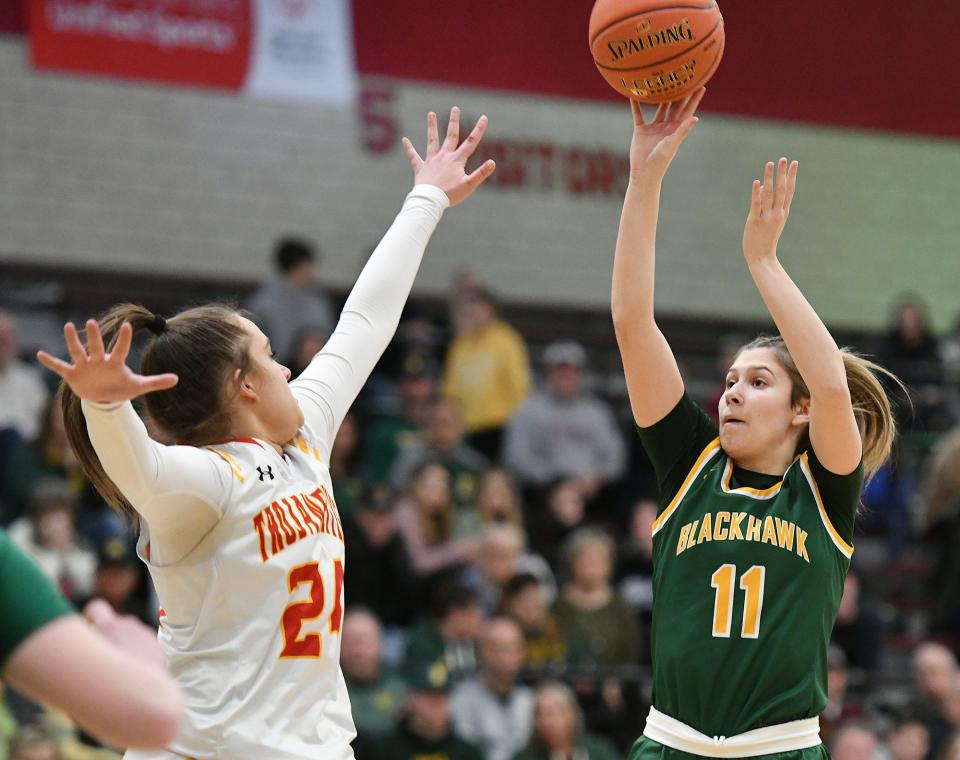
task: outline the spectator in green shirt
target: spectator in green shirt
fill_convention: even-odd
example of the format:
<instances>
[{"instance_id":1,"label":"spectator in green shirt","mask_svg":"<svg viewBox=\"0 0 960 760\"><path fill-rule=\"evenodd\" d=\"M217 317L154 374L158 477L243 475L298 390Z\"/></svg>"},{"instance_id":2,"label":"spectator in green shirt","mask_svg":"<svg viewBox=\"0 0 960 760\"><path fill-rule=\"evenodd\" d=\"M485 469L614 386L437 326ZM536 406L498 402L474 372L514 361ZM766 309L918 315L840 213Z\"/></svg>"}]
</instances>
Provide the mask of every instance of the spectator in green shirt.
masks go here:
<instances>
[{"instance_id":1,"label":"spectator in green shirt","mask_svg":"<svg viewBox=\"0 0 960 760\"><path fill-rule=\"evenodd\" d=\"M447 580L438 587L434 597L432 614L422 619L411 631L405 657L405 665L408 670L417 671L439 663L443 665L451 678L456 681L474 674L478 667L476 649L476 642L483 618L479 597L472 589L454 581Z\"/></svg>"},{"instance_id":2,"label":"spectator in green shirt","mask_svg":"<svg viewBox=\"0 0 960 760\"><path fill-rule=\"evenodd\" d=\"M477 747L458 736L452 728L450 718L450 673L442 662L436 662L424 667L417 667L410 673L410 686L405 705L405 717L395 730L374 744L372 754L374 760L413 760L428 757L432 760L484 760L482 752Z\"/></svg>"},{"instance_id":3,"label":"spectator in green shirt","mask_svg":"<svg viewBox=\"0 0 960 760\"><path fill-rule=\"evenodd\" d=\"M534 718L534 732L528 747L515 756L513 760L619 760L620 755L617 750L607 739L585 732L583 714L571 689L561 682L551 681L542 684L537 688Z\"/></svg>"},{"instance_id":4,"label":"spectator in green shirt","mask_svg":"<svg viewBox=\"0 0 960 760\"><path fill-rule=\"evenodd\" d=\"M410 352L403 361L402 374L397 384L401 405L399 413L385 417L374 424L368 434L366 452L367 475L373 482L386 482L393 465L402 451L420 442L420 432L426 425L431 402L436 394L436 369L428 356L419 352Z\"/></svg>"},{"instance_id":5,"label":"spectator in green shirt","mask_svg":"<svg viewBox=\"0 0 960 760\"><path fill-rule=\"evenodd\" d=\"M347 686L358 736L368 739L389 733L396 727L406 694L406 683L400 675L384 670L382 663L382 632L380 623L374 614L362 608L354 608L346 614L343 625L340 662Z\"/></svg>"}]
</instances>

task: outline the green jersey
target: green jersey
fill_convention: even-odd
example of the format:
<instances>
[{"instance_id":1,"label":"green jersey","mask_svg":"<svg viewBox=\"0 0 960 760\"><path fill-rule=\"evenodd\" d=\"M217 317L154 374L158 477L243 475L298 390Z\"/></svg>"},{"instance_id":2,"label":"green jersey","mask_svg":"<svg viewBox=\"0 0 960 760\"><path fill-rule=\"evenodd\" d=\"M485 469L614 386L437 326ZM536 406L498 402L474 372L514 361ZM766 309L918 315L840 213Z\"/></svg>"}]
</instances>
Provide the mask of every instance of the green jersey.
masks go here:
<instances>
[{"instance_id":1,"label":"green jersey","mask_svg":"<svg viewBox=\"0 0 960 760\"><path fill-rule=\"evenodd\" d=\"M828 472L810 450L801 454L781 477L742 471L723 453L714 424L687 395L662 421L637 431L655 469L661 492L654 532L652 647L654 677L653 706L708 736L732 736L753 729L819 715L827 703L826 653L852 551L853 524L863 479L862 465L845 477Z\"/></svg>"},{"instance_id":2,"label":"green jersey","mask_svg":"<svg viewBox=\"0 0 960 760\"><path fill-rule=\"evenodd\" d=\"M9 658L23 642L48 623L58 618L75 612L32 560L11 543L5 532L0 529L0 622L0 671Z\"/></svg>"}]
</instances>

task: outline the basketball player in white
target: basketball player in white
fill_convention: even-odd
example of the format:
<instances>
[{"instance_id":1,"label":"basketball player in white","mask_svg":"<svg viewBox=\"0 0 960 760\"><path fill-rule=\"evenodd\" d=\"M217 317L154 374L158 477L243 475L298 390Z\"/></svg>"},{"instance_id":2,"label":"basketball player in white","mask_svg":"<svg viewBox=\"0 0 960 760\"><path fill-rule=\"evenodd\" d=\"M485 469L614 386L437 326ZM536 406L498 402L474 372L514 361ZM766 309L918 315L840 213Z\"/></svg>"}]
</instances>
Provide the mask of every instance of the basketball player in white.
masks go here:
<instances>
[{"instance_id":1,"label":"basketball player in white","mask_svg":"<svg viewBox=\"0 0 960 760\"><path fill-rule=\"evenodd\" d=\"M328 467L331 444L347 411L393 335L427 243L445 208L466 199L495 169L491 160L467 176L464 166L487 128L484 116L459 148L459 110L454 108L441 146L435 113L428 114L427 156L422 160L406 137L403 144L415 172L415 187L354 285L333 336L300 377L289 383L290 371L274 360L267 337L244 316L220 306L193 308L166 320L130 303L116 307L99 322L87 321L85 347L72 323L64 326L70 364L42 352L37 358L65 380L64 406L70 439L90 478L109 502L140 520L138 552L149 568L162 606L159 637L186 702L185 729L163 752L128 751L127 760L221 759L226 760L350 760L354 727L339 660L343 604L344 545ZM152 330L139 375L125 365L134 327ZM154 442L129 401L147 393L143 400L155 428L177 446Z\"/></svg>"}]
</instances>

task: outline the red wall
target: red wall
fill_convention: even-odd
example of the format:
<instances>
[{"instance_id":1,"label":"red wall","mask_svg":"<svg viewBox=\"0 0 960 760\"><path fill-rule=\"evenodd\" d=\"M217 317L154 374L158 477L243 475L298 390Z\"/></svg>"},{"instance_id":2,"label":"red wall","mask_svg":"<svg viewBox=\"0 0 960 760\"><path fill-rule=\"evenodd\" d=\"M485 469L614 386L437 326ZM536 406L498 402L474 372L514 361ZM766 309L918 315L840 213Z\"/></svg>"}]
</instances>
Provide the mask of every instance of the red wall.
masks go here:
<instances>
[{"instance_id":1,"label":"red wall","mask_svg":"<svg viewBox=\"0 0 960 760\"><path fill-rule=\"evenodd\" d=\"M887 0L718 0L726 22L726 50L719 69L708 87L706 110L791 120L960 137L960 83L956 82L960 59L960 3L956 0L920 0L910 3ZM434 0L354 0L358 64L360 72L587 98L617 98L594 69L587 47L587 27L592 0L477 0L469 5L439 3Z\"/></svg>"},{"instance_id":2,"label":"red wall","mask_svg":"<svg viewBox=\"0 0 960 760\"><path fill-rule=\"evenodd\" d=\"M726 22L727 43L723 62L708 88L705 110L779 119L960 137L960 2L956 0L919 0L909 3L886 0L719 0ZM363 73L564 96L605 99L616 98L592 66L586 40L591 0L475 0L471 3L441 3L436 0L353 0L358 66ZM0 0L0 32L24 32L23 0Z\"/></svg>"}]
</instances>

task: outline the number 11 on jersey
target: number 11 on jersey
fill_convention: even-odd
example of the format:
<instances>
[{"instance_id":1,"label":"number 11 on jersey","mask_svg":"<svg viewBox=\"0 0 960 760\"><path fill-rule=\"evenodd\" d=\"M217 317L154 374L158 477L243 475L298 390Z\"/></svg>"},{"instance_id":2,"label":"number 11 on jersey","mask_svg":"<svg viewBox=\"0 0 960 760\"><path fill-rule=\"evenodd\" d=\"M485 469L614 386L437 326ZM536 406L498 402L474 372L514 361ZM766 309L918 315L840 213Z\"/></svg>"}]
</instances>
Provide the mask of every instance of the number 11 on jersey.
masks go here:
<instances>
[{"instance_id":1,"label":"number 11 on jersey","mask_svg":"<svg viewBox=\"0 0 960 760\"><path fill-rule=\"evenodd\" d=\"M736 566L732 564L724 564L714 572L711 578L711 587L715 589L715 600L712 635L716 637L729 638L731 634L734 602L734 586L737 576ZM764 592L765 566L754 565L740 577L739 588L745 592L745 599L741 632L741 638L758 639Z\"/></svg>"}]
</instances>

